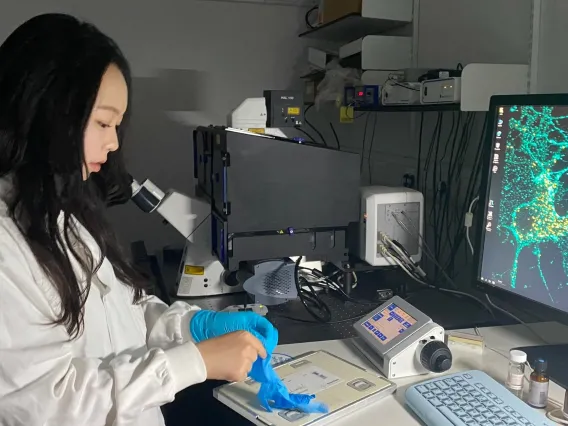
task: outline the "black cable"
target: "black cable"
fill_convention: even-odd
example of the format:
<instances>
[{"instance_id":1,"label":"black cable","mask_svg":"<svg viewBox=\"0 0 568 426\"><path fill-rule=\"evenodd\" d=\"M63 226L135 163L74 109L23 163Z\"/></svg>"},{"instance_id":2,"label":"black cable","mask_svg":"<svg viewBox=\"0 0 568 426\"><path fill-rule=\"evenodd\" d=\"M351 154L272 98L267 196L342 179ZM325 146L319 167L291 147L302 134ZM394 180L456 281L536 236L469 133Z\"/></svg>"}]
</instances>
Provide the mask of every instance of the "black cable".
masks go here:
<instances>
[{"instance_id":1,"label":"black cable","mask_svg":"<svg viewBox=\"0 0 568 426\"><path fill-rule=\"evenodd\" d=\"M419 139L418 142L418 154L416 172L416 189L420 190L420 176L421 164L422 142L423 133L424 117L424 112L421 112L420 117Z\"/></svg>"},{"instance_id":2,"label":"black cable","mask_svg":"<svg viewBox=\"0 0 568 426\"><path fill-rule=\"evenodd\" d=\"M336 140L337 144L337 150L341 150L341 147L339 139L336 131L334 126L332 122L329 122L330 126Z\"/></svg>"},{"instance_id":3,"label":"black cable","mask_svg":"<svg viewBox=\"0 0 568 426\"><path fill-rule=\"evenodd\" d=\"M375 118L373 126L373 130L371 138L369 151L368 158L369 183L371 186L372 182L372 152L373 148L376 129L377 126L378 116L379 115L375 114Z\"/></svg>"},{"instance_id":4,"label":"black cable","mask_svg":"<svg viewBox=\"0 0 568 426\"><path fill-rule=\"evenodd\" d=\"M297 318L285 315L271 311L270 314L275 316L275 317L284 319L292 321L304 323L309 324L321 324L321 322L313 320ZM341 320L335 320L326 322L326 324L337 324L346 322L351 321L355 321L360 319L369 314L367 313L363 313L358 315L349 317Z\"/></svg>"},{"instance_id":5,"label":"black cable","mask_svg":"<svg viewBox=\"0 0 568 426\"><path fill-rule=\"evenodd\" d=\"M368 113L365 123L364 133L363 138L361 154L360 165L360 175L362 175L363 171L364 157L366 141L366 138L368 126L370 116Z\"/></svg>"},{"instance_id":6,"label":"black cable","mask_svg":"<svg viewBox=\"0 0 568 426\"><path fill-rule=\"evenodd\" d=\"M308 111L314 106L314 104L310 104L306 109L304 113L304 119L307 125L318 134L321 139L322 143L327 147L328 146L326 141L321 132L313 125L311 123L308 119L307 116Z\"/></svg>"},{"instance_id":7,"label":"black cable","mask_svg":"<svg viewBox=\"0 0 568 426\"><path fill-rule=\"evenodd\" d=\"M389 83L390 84L402 87L408 90L415 91L416 91L420 92L422 90L418 88L415 88L396 82L392 80L390 80Z\"/></svg>"},{"instance_id":8,"label":"black cable","mask_svg":"<svg viewBox=\"0 0 568 426\"><path fill-rule=\"evenodd\" d=\"M420 276L416 273L409 269L416 281L432 289L458 297L465 297L469 299L474 301L482 306L486 310L490 313L493 318L495 318L494 312L484 303L480 299L475 296L465 292L449 289L439 287L435 285L435 282L430 282L425 278ZM392 256L407 266L412 269L412 266L407 264L397 253ZM449 282L453 287L457 287L450 278Z\"/></svg>"},{"instance_id":9,"label":"black cable","mask_svg":"<svg viewBox=\"0 0 568 426\"><path fill-rule=\"evenodd\" d=\"M319 297L311 287L312 293L308 292L301 287L300 280L300 269L299 265L302 259L300 255L295 263L294 281L300 301L304 306L308 313L320 323L325 323L331 321L331 312L328 306ZM318 309L321 315L315 310ZM309 306L311 302L312 306Z\"/></svg>"},{"instance_id":10,"label":"black cable","mask_svg":"<svg viewBox=\"0 0 568 426\"><path fill-rule=\"evenodd\" d=\"M315 6L310 9L309 9L305 15L305 22L308 28L310 29L314 29L317 27L313 25L312 25L310 21L311 15L313 12L318 10L320 8L317 6Z\"/></svg>"},{"instance_id":11,"label":"black cable","mask_svg":"<svg viewBox=\"0 0 568 426\"><path fill-rule=\"evenodd\" d=\"M438 159L441 141L441 134L443 126L443 114L442 117L436 138L434 158L434 164L432 178L433 193L433 197L432 204L429 217L430 223L434 230L436 235L437 208L439 193L439 188L440 182L438 179ZM437 244L437 238L434 234L434 252L437 258L439 258L439 248Z\"/></svg>"},{"instance_id":12,"label":"black cable","mask_svg":"<svg viewBox=\"0 0 568 426\"><path fill-rule=\"evenodd\" d=\"M354 298L348 295L340 286L335 283L328 277L324 275L319 271L314 269L304 268L300 268L308 271L314 276L319 279L326 279L327 285L319 285L315 283L310 283L314 286L330 290L340 294L342 297L344 299L355 304L366 305L377 305L383 302L381 301L365 301Z\"/></svg>"},{"instance_id":13,"label":"black cable","mask_svg":"<svg viewBox=\"0 0 568 426\"><path fill-rule=\"evenodd\" d=\"M444 189L440 196L440 200L436 217L436 231L435 236L440 253L444 253L445 246L442 245L442 241L445 234L447 234L450 230L450 226L444 226L446 218L445 215L445 206L449 204L451 194L450 189L450 184L446 180ZM456 122L456 114L452 113L452 124L445 143L443 153L439 161L443 165L446 158L455 128ZM440 167L439 181L443 182L442 171Z\"/></svg>"},{"instance_id":14,"label":"black cable","mask_svg":"<svg viewBox=\"0 0 568 426\"><path fill-rule=\"evenodd\" d=\"M295 129L299 131L309 137L309 142L314 142L312 143L319 144L313 140L315 139L310 134L300 127L295 127Z\"/></svg>"}]
</instances>

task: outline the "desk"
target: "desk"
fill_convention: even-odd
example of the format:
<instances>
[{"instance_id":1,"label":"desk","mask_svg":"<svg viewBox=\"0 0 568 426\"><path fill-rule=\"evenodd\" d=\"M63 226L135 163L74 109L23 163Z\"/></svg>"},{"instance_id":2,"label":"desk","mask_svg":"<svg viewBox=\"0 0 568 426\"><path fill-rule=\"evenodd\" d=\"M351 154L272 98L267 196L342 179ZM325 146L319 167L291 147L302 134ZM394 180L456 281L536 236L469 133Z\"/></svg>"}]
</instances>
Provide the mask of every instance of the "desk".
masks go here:
<instances>
[{"instance_id":1,"label":"desk","mask_svg":"<svg viewBox=\"0 0 568 426\"><path fill-rule=\"evenodd\" d=\"M506 378L508 361L506 356L512 347L537 344L535 336L522 325L510 326L488 327L479 329L485 340L486 347L482 356L470 352L464 349L452 349L454 356L454 365L450 373L474 369L483 370L502 384ZM209 382L202 385L194 386L180 393L174 404L175 410L165 410L168 426L187 425L191 418L191 424L203 426L229 425L234 426L249 426L250 423L212 397L212 389L220 383ZM337 423L338 426L345 425L371 426L376 425L378 416L390 424L405 426L422 424L404 405L404 392L409 385L431 378L434 375L425 375L395 380L399 388L395 394ZM277 347L278 352L294 356L316 350L325 350L368 369L374 368L353 346L351 339L283 345ZM557 323L536 323L530 327L550 343L568 343L568 327ZM564 390L551 382L549 398L559 402L564 400ZM473 329L460 330L466 333L474 333Z\"/></svg>"},{"instance_id":2,"label":"desk","mask_svg":"<svg viewBox=\"0 0 568 426\"><path fill-rule=\"evenodd\" d=\"M447 374L474 369L484 371L500 383L504 383L507 374L508 364L508 351L513 347L538 344L533 335L522 325L491 327L479 329L480 333L485 338L485 348L482 356L465 349L456 349L452 347L454 358L453 368ZM394 380L398 387L397 392L378 403L366 408L336 424L339 425L376 425L378 416L383 416L391 424L407 426L422 423L405 407L404 392L411 385L433 377L433 375L418 376ZM372 365L353 345L351 339L320 342L284 345L278 347L278 352L294 356L307 352L317 350L325 350L338 356L370 370L374 370ZM550 343L568 343L568 327L557 323L534 323L530 327ZM549 398L559 402L564 402L564 390L555 384L551 382ZM473 329L459 330L471 334L475 333Z\"/></svg>"},{"instance_id":3,"label":"desk","mask_svg":"<svg viewBox=\"0 0 568 426\"><path fill-rule=\"evenodd\" d=\"M479 305L466 298L458 298L434 290L426 289L412 295L411 303L447 330L511 323L511 319L496 312L498 320L494 319ZM281 343L298 343L351 338L355 336L353 326L354 320L329 324L313 323L284 319L282 315L304 320L313 321L298 299L269 309L268 319L279 329ZM182 300L188 303L198 305L201 309L221 310L231 305L242 304L247 296L243 293L187 299L178 299L173 293L179 267L179 259L171 254L163 260L162 275L173 300ZM360 275L357 288L353 290L351 296L360 300L369 301L376 299L376 289L396 288L402 280L406 280L406 275L398 270L380 270ZM361 305L343 301L333 296L323 296L331 309L334 321L366 314L380 304Z\"/></svg>"}]
</instances>

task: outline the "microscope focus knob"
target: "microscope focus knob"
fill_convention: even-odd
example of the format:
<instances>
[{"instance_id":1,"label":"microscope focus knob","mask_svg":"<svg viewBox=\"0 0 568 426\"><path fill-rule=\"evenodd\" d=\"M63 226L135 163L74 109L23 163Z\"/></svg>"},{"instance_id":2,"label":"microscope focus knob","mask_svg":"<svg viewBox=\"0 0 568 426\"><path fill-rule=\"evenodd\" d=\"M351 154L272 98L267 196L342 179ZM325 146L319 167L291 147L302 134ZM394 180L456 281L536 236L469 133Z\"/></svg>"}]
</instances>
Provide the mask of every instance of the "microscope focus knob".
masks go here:
<instances>
[{"instance_id":1,"label":"microscope focus knob","mask_svg":"<svg viewBox=\"0 0 568 426\"><path fill-rule=\"evenodd\" d=\"M431 341L426 343L422 349L420 356L420 360L423 367L432 372L438 373L447 371L452 367L452 355L447 345L442 341Z\"/></svg>"}]
</instances>

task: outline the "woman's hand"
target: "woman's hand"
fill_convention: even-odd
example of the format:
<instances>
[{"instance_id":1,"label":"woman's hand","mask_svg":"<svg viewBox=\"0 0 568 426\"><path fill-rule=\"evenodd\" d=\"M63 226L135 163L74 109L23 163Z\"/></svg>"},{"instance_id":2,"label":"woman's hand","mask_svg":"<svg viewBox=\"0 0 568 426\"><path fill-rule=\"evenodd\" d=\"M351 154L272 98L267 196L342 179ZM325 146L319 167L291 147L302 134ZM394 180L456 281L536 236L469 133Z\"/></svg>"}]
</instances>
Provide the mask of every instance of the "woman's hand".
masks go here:
<instances>
[{"instance_id":1,"label":"woman's hand","mask_svg":"<svg viewBox=\"0 0 568 426\"><path fill-rule=\"evenodd\" d=\"M197 347L201 354L205 364L207 372L207 378L214 380L224 380L234 382L245 380L254 363L259 356L264 359L267 355L266 351L262 343L258 339L248 332L244 331L237 331L200 342Z\"/></svg>"}]
</instances>

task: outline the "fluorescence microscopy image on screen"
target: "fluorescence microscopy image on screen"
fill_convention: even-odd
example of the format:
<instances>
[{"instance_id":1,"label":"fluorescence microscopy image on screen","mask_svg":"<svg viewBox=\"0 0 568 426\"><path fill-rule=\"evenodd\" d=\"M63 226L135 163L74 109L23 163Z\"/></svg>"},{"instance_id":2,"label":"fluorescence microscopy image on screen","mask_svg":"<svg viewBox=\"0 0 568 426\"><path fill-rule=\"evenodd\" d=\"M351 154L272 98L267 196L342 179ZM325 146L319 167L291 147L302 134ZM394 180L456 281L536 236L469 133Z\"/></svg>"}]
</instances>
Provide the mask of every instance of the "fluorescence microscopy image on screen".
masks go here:
<instances>
[{"instance_id":1,"label":"fluorescence microscopy image on screen","mask_svg":"<svg viewBox=\"0 0 568 426\"><path fill-rule=\"evenodd\" d=\"M568 312L567 276L568 272L568 106L507 106L499 109L494 138L488 205L486 209L486 231L482 257L481 280Z\"/></svg>"}]
</instances>

